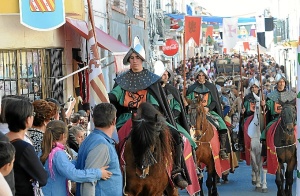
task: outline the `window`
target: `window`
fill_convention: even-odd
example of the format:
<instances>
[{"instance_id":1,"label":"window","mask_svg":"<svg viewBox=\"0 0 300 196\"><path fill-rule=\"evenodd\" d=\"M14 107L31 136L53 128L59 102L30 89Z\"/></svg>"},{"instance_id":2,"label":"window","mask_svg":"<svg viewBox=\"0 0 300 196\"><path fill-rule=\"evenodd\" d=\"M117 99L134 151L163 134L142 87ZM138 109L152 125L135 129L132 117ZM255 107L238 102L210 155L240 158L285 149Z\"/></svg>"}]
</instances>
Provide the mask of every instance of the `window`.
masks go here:
<instances>
[{"instance_id":1,"label":"window","mask_svg":"<svg viewBox=\"0 0 300 196\"><path fill-rule=\"evenodd\" d=\"M145 19L146 17L146 4L145 0L134 0L134 5L133 3L134 11L134 16L137 18L141 19Z\"/></svg>"},{"instance_id":2,"label":"window","mask_svg":"<svg viewBox=\"0 0 300 196\"><path fill-rule=\"evenodd\" d=\"M51 96L51 87L54 82L50 83L48 82L51 80L55 81L55 76L51 77L52 66L50 66L51 60L50 62L51 57L50 50L42 49L27 49L21 50L0 50L0 95L21 95L29 97L32 101L35 100L44 98L51 97L58 99L58 97Z\"/></svg>"},{"instance_id":3,"label":"window","mask_svg":"<svg viewBox=\"0 0 300 196\"><path fill-rule=\"evenodd\" d=\"M156 9L161 9L161 0L156 0Z\"/></svg>"},{"instance_id":4,"label":"window","mask_svg":"<svg viewBox=\"0 0 300 196\"><path fill-rule=\"evenodd\" d=\"M113 9L117 11L121 12L125 14L126 10L126 0L111 0L111 4Z\"/></svg>"}]
</instances>

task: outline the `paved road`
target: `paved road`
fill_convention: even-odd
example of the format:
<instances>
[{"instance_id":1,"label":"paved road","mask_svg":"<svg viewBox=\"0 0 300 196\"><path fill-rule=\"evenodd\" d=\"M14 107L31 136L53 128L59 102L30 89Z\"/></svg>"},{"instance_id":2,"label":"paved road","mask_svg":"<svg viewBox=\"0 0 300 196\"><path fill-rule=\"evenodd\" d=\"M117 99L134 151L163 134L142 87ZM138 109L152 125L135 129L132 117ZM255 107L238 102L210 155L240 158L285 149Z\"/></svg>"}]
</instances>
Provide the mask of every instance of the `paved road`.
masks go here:
<instances>
[{"instance_id":1,"label":"paved road","mask_svg":"<svg viewBox=\"0 0 300 196\"><path fill-rule=\"evenodd\" d=\"M229 177L229 183L227 184L222 184L217 187L220 196L273 196L277 195L277 187L275 183L275 176L273 175L267 174L267 183L268 191L267 193L263 193L255 191L255 187L251 184L251 167L247 166L245 162L240 162L239 164L239 168L237 168L234 174L230 174ZM293 179L295 179L293 185L293 195L296 195L296 178ZM188 196L187 192L185 190L181 190L180 192L179 190L180 196ZM207 189L204 181L204 192L206 196L207 194ZM296 176L296 173L294 173L294 176Z\"/></svg>"}]
</instances>

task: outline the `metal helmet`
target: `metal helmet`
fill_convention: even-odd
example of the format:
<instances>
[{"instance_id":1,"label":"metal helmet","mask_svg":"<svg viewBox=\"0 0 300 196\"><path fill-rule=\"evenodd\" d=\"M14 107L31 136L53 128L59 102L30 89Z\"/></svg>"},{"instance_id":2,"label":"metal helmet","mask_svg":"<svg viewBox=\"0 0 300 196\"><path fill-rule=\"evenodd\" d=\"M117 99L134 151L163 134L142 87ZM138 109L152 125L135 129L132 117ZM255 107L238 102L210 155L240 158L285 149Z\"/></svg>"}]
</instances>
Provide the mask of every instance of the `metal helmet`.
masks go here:
<instances>
[{"instance_id":1,"label":"metal helmet","mask_svg":"<svg viewBox=\"0 0 300 196\"><path fill-rule=\"evenodd\" d=\"M287 84L287 80L284 74L282 73L278 73L279 74L276 74L275 79L276 85L282 78Z\"/></svg>"},{"instance_id":2,"label":"metal helmet","mask_svg":"<svg viewBox=\"0 0 300 196\"><path fill-rule=\"evenodd\" d=\"M207 70L203 67L199 67L201 68L197 69L196 76L197 78L198 76L201 72L205 75L206 79L210 80L209 79L208 74L207 75Z\"/></svg>"},{"instance_id":3,"label":"metal helmet","mask_svg":"<svg viewBox=\"0 0 300 196\"><path fill-rule=\"evenodd\" d=\"M154 73L159 76L161 77L164 73L166 70L168 73L168 81L172 81L174 78L174 74L172 70L164 65L162 61L159 60L155 62L154 65Z\"/></svg>"},{"instance_id":4,"label":"metal helmet","mask_svg":"<svg viewBox=\"0 0 300 196\"><path fill-rule=\"evenodd\" d=\"M145 61L145 51L143 47L140 43L138 39L139 38L135 38L134 44L135 44L133 48L130 48L130 49L127 53L123 59L123 63L124 65L128 65L129 63L129 59L132 53L136 53L142 60L143 61Z\"/></svg>"},{"instance_id":5,"label":"metal helmet","mask_svg":"<svg viewBox=\"0 0 300 196\"><path fill-rule=\"evenodd\" d=\"M250 78L249 86L250 88L254 85L258 87L260 90L260 83L254 76L251 80Z\"/></svg>"}]
</instances>

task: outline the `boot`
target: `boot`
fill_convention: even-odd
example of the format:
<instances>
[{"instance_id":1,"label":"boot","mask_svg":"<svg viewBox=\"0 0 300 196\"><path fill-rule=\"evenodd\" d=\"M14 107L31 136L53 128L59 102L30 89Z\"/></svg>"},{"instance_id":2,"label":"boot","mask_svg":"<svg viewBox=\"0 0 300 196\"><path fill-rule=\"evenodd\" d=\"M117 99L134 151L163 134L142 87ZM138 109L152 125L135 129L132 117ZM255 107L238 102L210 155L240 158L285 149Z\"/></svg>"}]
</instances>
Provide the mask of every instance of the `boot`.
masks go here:
<instances>
[{"instance_id":1,"label":"boot","mask_svg":"<svg viewBox=\"0 0 300 196\"><path fill-rule=\"evenodd\" d=\"M263 166L266 166L267 164L267 149L266 140L262 140L261 143L262 141L262 147L261 156L263 157L264 163L263 161Z\"/></svg>"},{"instance_id":2,"label":"boot","mask_svg":"<svg viewBox=\"0 0 300 196\"><path fill-rule=\"evenodd\" d=\"M220 140L220 151L219 155L221 159L227 159L229 158L226 152L226 147L227 133L223 133L221 134L221 133L219 134Z\"/></svg>"},{"instance_id":3,"label":"boot","mask_svg":"<svg viewBox=\"0 0 300 196\"><path fill-rule=\"evenodd\" d=\"M188 182L184 179L183 174L183 170L181 166L182 150L182 145L180 144L175 146L175 153L174 164L172 173L172 177L174 184L178 187L182 189L184 189L188 186Z\"/></svg>"}]
</instances>

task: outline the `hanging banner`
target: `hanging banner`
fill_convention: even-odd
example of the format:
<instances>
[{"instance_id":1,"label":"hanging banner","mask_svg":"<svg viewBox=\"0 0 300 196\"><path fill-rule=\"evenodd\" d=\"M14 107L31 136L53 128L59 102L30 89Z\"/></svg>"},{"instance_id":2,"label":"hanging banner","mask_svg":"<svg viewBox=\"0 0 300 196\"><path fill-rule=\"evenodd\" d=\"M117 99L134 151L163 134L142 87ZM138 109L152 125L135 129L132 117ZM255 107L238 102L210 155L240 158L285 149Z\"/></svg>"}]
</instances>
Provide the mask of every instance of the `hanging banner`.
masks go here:
<instances>
[{"instance_id":1,"label":"hanging banner","mask_svg":"<svg viewBox=\"0 0 300 196\"><path fill-rule=\"evenodd\" d=\"M177 41L172 39L166 39L165 44L165 46L162 46L162 50L165 55L168 56L172 56L176 55L179 49L179 45Z\"/></svg>"},{"instance_id":2,"label":"hanging banner","mask_svg":"<svg viewBox=\"0 0 300 196\"><path fill-rule=\"evenodd\" d=\"M184 41L185 45L192 37L194 41L199 47L200 40L201 24L201 17L197 17L185 16L185 28L184 26L185 33L185 37Z\"/></svg>"},{"instance_id":3,"label":"hanging banner","mask_svg":"<svg viewBox=\"0 0 300 196\"><path fill-rule=\"evenodd\" d=\"M20 23L25 26L31 29L39 31L47 31L56 29L65 24L65 15L64 0L19 0L20 16Z\"/></svg>"}]
</instances>

